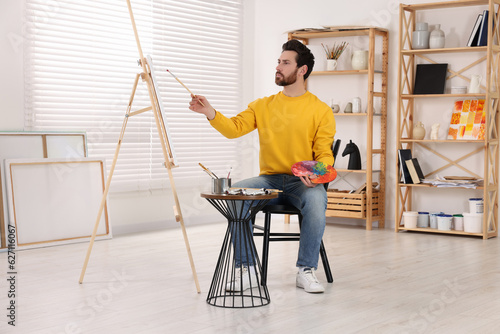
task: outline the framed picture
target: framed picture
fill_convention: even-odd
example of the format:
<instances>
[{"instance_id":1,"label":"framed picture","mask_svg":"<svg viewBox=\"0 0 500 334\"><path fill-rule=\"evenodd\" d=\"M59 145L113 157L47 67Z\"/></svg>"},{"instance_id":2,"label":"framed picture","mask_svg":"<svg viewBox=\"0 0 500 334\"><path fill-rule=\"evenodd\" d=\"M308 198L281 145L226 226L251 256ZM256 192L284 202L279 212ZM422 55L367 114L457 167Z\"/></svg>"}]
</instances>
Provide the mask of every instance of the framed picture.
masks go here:
<instances>
[{"instance_id":1,"label":"framed picture","mask_svg":"<svg viewBox=\"0 0 500 334\"><path fill-rule=\"evenodd\" d=\"M451 118L447 139L464 140L484 140L485 136L485 118L486 116L484 108L485 99L470 99L468 100L460 100L455 102L453 112Z\"/></svg>"}]
</instances>

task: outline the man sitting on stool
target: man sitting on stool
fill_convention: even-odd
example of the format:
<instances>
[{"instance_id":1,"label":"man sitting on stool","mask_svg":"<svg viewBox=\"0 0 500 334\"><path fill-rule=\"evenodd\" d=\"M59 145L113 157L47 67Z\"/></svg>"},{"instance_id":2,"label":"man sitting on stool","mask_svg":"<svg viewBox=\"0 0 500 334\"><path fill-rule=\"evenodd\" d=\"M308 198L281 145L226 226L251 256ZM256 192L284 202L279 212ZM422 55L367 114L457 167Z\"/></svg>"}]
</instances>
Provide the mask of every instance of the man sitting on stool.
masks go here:
<instances>
[{"instance_id":1,"label":"man sitting on stool","mask_svg":"<svg viewBox=\"0 0 500 334\"><path fill-rule=\"evenodd\" d=\"M321 185L313 184L309 178L292 176L291 167L296 162L308 160L320 161L326 164L333 165L334 160L331 149L335 133L335 120L330 107L305 89L305 81L313 69L314 57L308 48L298 40L290 40L283 45L276 69L275 83L283 88L282 92L271 96L258 99L248 105L248 109L231 118L226 117L212 107L204 96L193 96L189 108L194 111L205 115L212 126L227 138L237 138L257 129L259 134L260 148L260 176L238 182L233 186L245 188L265 188L282 190L278 198L272 200L267 204L288 204L299 208L303 217L297 263L298 271L296 279L297 287L302 288L307 292L314 293L324 292L324 288L314 274L318 264L320 246L325 228L327 197L325 188ZM254 265L236 254L236 263L238 267L234 284L229 284L228 290L236 291L250 289L250 281L257 282ZM252 276L249 280L248 270Z\"/></svg>"}]
</instances>

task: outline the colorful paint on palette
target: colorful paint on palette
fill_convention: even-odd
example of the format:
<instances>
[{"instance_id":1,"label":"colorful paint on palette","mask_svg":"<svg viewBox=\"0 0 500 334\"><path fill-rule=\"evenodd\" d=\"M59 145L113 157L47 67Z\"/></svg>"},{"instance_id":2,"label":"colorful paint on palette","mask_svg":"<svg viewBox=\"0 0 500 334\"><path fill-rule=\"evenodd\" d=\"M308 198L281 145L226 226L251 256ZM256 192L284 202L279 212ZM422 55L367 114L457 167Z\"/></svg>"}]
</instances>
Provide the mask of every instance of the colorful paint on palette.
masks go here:
<instances>
[{"instance_id":1,"label":"colorful paint on palette","mask_svg":"<svg viewBox=\"0 0 500 334\"><path fill-rule=\"evenodd\" d=\"M294 164L291 169L294 176L308 176L311 180L311 182L316 184L323 183L327 183L332 181L336 178L337 174L336 170L332 166L316 161L302 161Z\"/></svg>"}]
</instances>

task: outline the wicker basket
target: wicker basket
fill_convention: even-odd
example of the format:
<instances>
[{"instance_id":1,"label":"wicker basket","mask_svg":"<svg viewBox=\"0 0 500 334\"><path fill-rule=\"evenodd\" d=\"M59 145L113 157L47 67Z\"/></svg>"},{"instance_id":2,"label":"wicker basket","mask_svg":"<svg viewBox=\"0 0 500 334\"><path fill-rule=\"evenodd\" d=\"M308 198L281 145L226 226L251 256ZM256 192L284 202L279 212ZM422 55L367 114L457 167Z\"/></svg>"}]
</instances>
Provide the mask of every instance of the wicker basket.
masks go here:
<instances>
[{"instance_id":1,"label":"wicker basket","mask_svg":"<svg viewBox=\"0 0 500 334\"><path fill-rule=\"evenodd\" d=\"M327 191L328 201L326 215L328 217L340 217L357 218L366 219L366 214L367 200L366 193L356 194L349 194L349 191L342 191L330 189ZM372 216L378 216L379 200L379 192L372 192Z\"/></svg>"}]
</instances>

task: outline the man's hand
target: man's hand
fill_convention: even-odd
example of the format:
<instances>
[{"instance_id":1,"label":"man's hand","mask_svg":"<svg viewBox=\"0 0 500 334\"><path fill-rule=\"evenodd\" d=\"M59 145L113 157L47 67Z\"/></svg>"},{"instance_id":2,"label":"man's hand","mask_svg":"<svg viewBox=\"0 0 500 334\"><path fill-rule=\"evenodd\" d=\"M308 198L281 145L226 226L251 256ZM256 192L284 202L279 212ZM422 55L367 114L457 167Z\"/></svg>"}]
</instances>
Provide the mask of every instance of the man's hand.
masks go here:
<instances>
[{"instance_id":1,"label":"man's hand","mask_svg":"<svg viewBox=\"0 0 500 334\"><path fill-rule=\"evenodd\" d=\"M316 187L319 184L312 183L310 178L306 176L301 176L298 178L300 178L303 184L310 188Z\"/></svg>"},{"instance_id":2,"label":"man's hand","mask_svg":"<svg viewBox=\"0 0 500 334\"><path fill-rule=\"evenodd\" d=\"M209 120L211 120L215 117L216 113L215 109L213 108L205 97L200 95L191 95L192 99L189 104L189 109L198 113L204 114Z\"/></svg>"}]
</instances>

